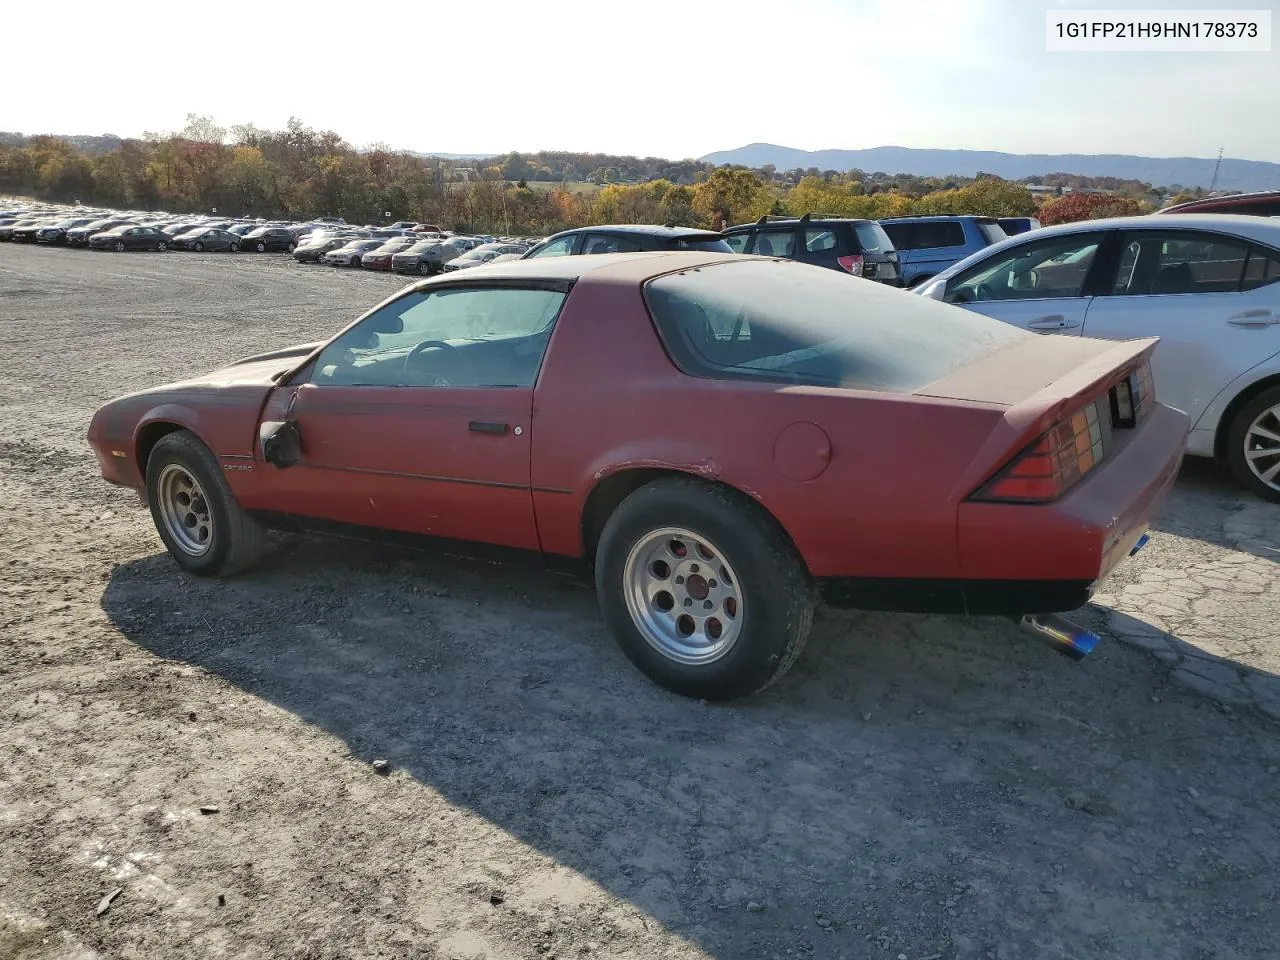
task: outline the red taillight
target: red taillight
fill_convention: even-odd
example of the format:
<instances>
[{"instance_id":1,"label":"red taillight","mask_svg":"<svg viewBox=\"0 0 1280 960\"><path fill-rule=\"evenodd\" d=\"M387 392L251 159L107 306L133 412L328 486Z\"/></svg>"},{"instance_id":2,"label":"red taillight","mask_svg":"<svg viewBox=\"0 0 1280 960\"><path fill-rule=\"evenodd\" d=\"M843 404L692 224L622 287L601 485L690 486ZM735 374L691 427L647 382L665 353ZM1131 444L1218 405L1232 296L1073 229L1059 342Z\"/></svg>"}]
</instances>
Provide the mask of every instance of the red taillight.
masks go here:
<instances>
[{"instance_id":1,"label":"red taillight","mask_svg":"<svg viewBox=\"0 0 1280 960\"><path fill-rule=\"evenodd\" d=\"M1061 496L1100 463L1105 457L1111 436L1111 411L1100 411L1100 401L1095 400L1052 428L1019 454L976 492L971 497L976 500L1014 502L1049 502Z\"/></svg>"},{"instance_id":2,"label":"red taillight","mask_svg":"<svg viewBox=\"0 0 1280 960\"><path fill-rule=\"evenodd\" d=\"M863 256L859 255L848 255L838 257L838 262L843 269L852 274L857 275L861 275L863 270L864 260Z\"/></svg>"}]
</instances>

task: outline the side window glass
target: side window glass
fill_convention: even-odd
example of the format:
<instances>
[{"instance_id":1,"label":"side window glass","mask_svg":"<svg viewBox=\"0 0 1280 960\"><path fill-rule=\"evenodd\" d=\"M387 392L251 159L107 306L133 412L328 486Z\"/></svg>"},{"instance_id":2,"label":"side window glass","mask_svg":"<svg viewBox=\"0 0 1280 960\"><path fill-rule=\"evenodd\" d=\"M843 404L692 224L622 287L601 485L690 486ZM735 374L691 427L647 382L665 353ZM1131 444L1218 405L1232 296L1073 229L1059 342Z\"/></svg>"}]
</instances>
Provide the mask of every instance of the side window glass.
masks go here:
<instances>
[{"instance_id":1,"label":"side window glass","mask_svg":"<svg viewBox=\"0 0 1280 960\"><path fill-rule=\"evenodd\" d=\"M1252 290L1280 280L1280 253L1255 246L1250 250L1241 287L1242 291Z\"/></svg>"},{"instance_id":2,"label":"side window glass","mask_svg":"<svg viewBox=\"0 0 1280 960\"><path fill-rule=\"evenodd\" d=\"M735 234L724 236L725 241L735 253L743 253L746 248L750 235L749 231Z\"/></svg>"},{"instance_id":3,"label":"side window glass","mask_svg":"<svg viewBox=\"0 0 1280 960\"><path fill-rule=\"evenodd\" d=\"M948 285L946 297L948 302L959 303L1076 297L1082 295L1085 281L1101 240L1102 234L1077 235L1029 244L1003 253L972 268L952 280Z\"/></svg>"},{"instance_id":4,"label":"side window glass","mask_svg":"<svg viewBox=\"0 0 1280 960\"><path fill-rule=\"evenodd\" d=\"M584 243L583 254L590 255L639 251L639 245L632 241L614 236L589 234Z\"/></svg>"},{"instance_id":5,"label":"side window glass","mask_svg":"<svg viewBox=\"0 0 1280 960\"><path fill-rule=\"evenodd\" d=\"M805 248L807 252L820 252L832 250L837 246L837 239L833 230L827 229L814 229L810 228L805 231Z\"/></svg>"},{"instance_id":6,"label":"side window glass","mask_svg":"<svg viewBox=\"0 0 1280 960\"><path fill-rule=\"evenodd\" d=\"M535 381L554 321L567 295L556 291L500 288L469 288L410 293L383 307L329 344L317 358L312 379L315 384L423 387L531 387Z\"/></svg>"},{"instance_id":7,"label":"side window glass","mask_svg":"<svg viewBox=\"0 0 1280 960\"><path fill-rule=\"evenodd\" d=\"M963 246L966 241L963 227L960 223L952 221L940 221L921 225L926 228L926 234L928 242L922 245L928 247L948 247Z\"/></svg>"},{"instance_id":8,"label":"side window glass","mask_svg":"<svg viewBox=\"0 0 1280 960\"><path fill-rule=\"evenodd\" d=\"M547 244L532 254L531 258L572 255L575 244L579 236L575 234L558 239Z\"/></svg>"},{"instance_id":9,"label":"side window glass","mask_svg":"<svg viewBox=\"0 0 1280 960\"><path fill-rule=\"evenodd\" d=\"M1229 292L1239 290L1246 263L1247 244L1207 234L1150 231L1131 235L1122 253L1120 268L1113 289L1114 294L1131 296Z\"/></svg>"},{"instance_id":10,"label":"side window glass","mask_svg":"<svg viewBox=\"0 0 1280 960\"><path fill-rule=\"evenodd\" d=\"M751 252L759 255L791 257L795 254L795 231L791 229L781 230L766 230L758 230L755 236L755 241Z\"/></svg>"}]
</instances>

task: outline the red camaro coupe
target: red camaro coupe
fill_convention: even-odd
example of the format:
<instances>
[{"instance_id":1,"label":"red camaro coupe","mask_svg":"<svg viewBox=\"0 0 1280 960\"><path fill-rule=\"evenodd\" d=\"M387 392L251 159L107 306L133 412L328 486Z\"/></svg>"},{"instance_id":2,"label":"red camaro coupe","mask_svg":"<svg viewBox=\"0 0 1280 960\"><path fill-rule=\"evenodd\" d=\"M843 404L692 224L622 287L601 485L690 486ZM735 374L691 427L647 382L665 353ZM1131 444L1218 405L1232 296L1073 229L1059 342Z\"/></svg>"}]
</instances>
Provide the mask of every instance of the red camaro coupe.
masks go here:
<instances>
[{"instance_id":1,"label":"red camaro coupe","mask_svg":"<svg viewBox=\"0 0 1280 960\"><path fill-rule=\"evenodd\" d=\"M513 548L592 568L604 616L627 655L652 679L684 695L721 699L751 694L781 676L801 653L817 601L876 609L1009 615L1080 656L1098 639L1051 614L1084 605L1096 584L1139 545L1179 467L1188 425L1185 415L1155 402L1148 362L1155 340L1115 342L1032 334L961 309L796 262L697 251L535 259L485 267L418 282L381 303L330 340L248 358L205 376L116 399L97 411L88 434L108 481L145 491L160 537L181 568L200 575L233 575L258 559L269 525L421 537L471 547Z\"/></svg>"}]
</instances>

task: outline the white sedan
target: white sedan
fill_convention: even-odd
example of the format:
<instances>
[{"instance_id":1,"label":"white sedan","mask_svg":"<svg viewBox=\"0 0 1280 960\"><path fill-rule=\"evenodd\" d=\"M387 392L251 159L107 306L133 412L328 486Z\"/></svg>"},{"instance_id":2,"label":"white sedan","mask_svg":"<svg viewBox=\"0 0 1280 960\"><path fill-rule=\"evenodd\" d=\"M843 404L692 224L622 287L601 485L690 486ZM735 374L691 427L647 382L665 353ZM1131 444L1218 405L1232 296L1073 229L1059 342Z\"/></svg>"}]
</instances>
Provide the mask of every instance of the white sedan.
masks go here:
<instances>
[{"instance_id":1,"label":"white sedan","mask_svg":"<svg viewBox=\"0 0 1280 960\"><path fill-rule=\"evenodd\" d=\"M990 246L943 271L912 292L958 305L1033 331L1121 340L1154 336L1161 338L1152 361L1158 399L1190 415L1189 454L1223 459L1241 483L1267 499L1280 503L1280 219L1247 216L1187 214L1088 221L1039 229Z\"/></svg>"}]
</instances>

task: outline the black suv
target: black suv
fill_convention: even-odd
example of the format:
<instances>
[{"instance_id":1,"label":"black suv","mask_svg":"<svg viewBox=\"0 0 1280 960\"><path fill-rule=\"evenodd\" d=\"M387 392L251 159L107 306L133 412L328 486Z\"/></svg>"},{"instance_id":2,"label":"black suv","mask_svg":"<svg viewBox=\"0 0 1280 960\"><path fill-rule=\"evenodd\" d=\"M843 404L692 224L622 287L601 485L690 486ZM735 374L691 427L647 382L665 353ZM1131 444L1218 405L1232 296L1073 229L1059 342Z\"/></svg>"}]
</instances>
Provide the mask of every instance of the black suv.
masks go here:
<instances>
[{"instance_id":1,"label":"black suv","mask_svg":"<svg viewBox=\"0 0 1280 960\"><path fill-rule=\"evenodd\" d=\"M807 214L798 218L765 216L755 223L733 226L722 232L731 250L740 253L786 258L844 271L854 275L894 285L900 285L898 253L884 229L873 220L829 217Z\"/></svg>"},{"instance_id":2,"label":"black suv","mask_svg":"<svg viewBox=\"0 0 1280 960\"><path fill-rule=\"evenodd\" d=\"M674 250L694 250L729 253L734 252L719 232L667 225L604 225L567 230L551 236L525 253L520 259L527 259L554 256Z\"/></svg>"}]
</instances>

